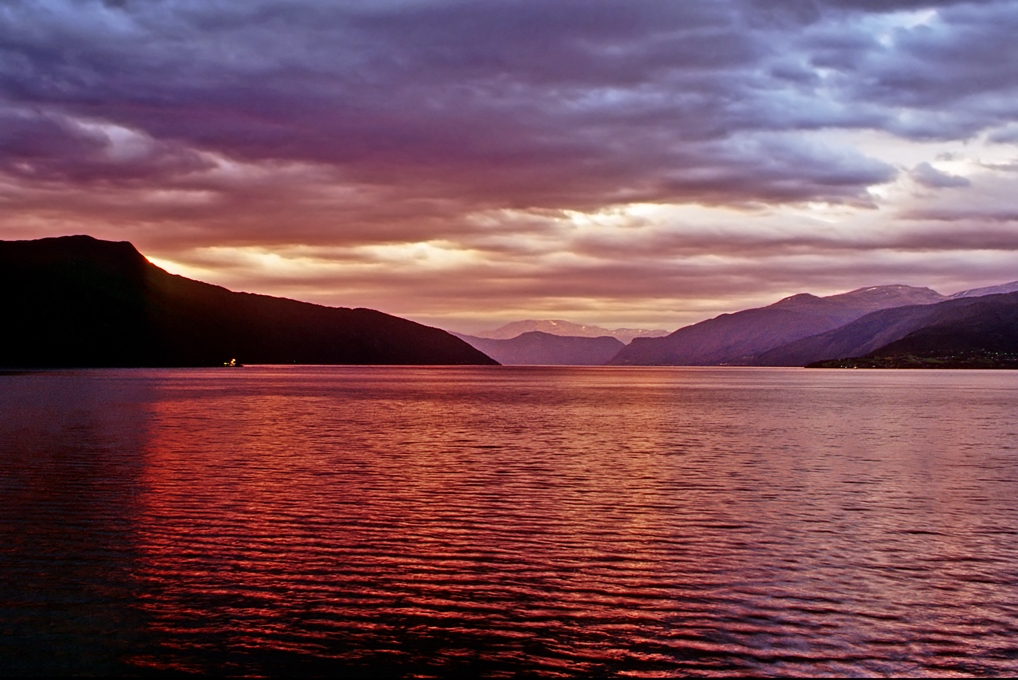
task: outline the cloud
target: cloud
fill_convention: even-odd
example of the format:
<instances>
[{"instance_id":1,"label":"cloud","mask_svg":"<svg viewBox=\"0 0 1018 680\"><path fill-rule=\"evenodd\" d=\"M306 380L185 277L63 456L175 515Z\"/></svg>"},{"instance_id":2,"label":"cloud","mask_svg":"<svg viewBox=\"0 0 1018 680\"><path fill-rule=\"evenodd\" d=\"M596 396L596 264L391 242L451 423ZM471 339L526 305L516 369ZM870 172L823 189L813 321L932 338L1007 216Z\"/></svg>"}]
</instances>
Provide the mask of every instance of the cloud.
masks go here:
<instances>
[{"instance_id":1,"label":"cloud","mask_svg":"<svg viewBox=\"0 0 1018 680\"><path fill-rule=\"evenodd\" d=\"M971 186L971 182L968 178L951 174L938 170L927 162L922 162L915 167L910 173L911 178L923 186L934 189Z\"/></svg>"},{"instance_id":2,"label":"cloud","mask_svg":"<svg viewBox=\"0 0 1018 680\"><path fill-rule=\"evenodd\" d=\"M307 3L283 7L258 2L208 5L181 2L129 3L119 6L55 3L56 11L42 12L33 4L17 3L0 29L9 66L0 70L0 84L18 104L88 119L98 112L111 123L186 148L219 154L247 162L288 161L340 167L356 181L402 186L422 193L452 195L488 205L581 209L613 201L642 200L717 201L719 197L739 201L858 200L875 177L866 173L832 191L824 157L800 167L801 185L793 188L789 170L769 158L754 158L755 144L735 154L732 139L758 128L754 103L772 83L761 81L754 69L771 48L768 36L744 30L736 5L609 1L544 3L501 1L490 3L418 3L374 6ZM689 168L700 168L719 181L705 184ZM818 178L807 173L810 167L825 168Z\"/></svg>"},{"instance_id":3,"label":"cloud","mask_svg":"<svg viewBox=\"0 0 1018 680\"><path fill-rule=\"evenodd\" d=\"M603 304L625 315L625 299L642 309L703 308L694 296L740 300L818 285L863 285L874 253L895 252L913 268L924 228L965 212L964 197L984 186L978 171L957 175L920 161L936 153L900 160L861 150L846 134L878 130L914 147L985 139L1006 150L1018 122L1017 3L830 0L663 2L656 0L495 0L249 1L12 0L0 9L0 234L10 237L85 231L130 239L168 260L195 266L249 289L272 285L341 304L350 299L389 310L476 308L483 294L506 308ZM255 260L231 259L214 248L318 253L298 261L316 276L279 277ZM1010 244L1009 235L978 215L967 237L935 240L958 251L954 279L979 269L961 261L981 243ZM659 215L648 229L631 205L707 210L727 224L683 230ZM823 210L842 211L854 229L827 229L818 218L802 229L778 229L774 223ZM626 217L593 234L569 221L574 212L596 217L614 212ZM941 192L926 206L901 197L908 180ZM429 259L386 260L392 252L430 253ZM1002 167L1016 160L999 150L991 160Z\"/></svg>"},{"instance_id":4,"label":"cloud","mask_svg":"<svg viewBox=\"0 0 1018 680\"><path fill-rule=\"evenodd\" d=\"M84 184L99 182L118 182L138 184L154 181L165 181L170 178L209 169L214 163L195 150L156 140L143 133L103 122L79 120L57 114L13 109L0 109L0 168L11 176L42 183L65 182Z\"/></svg>"},{"instance_id":5,"label":"cloud","mask_svg":"<svg viewBox=\"0 0 1018 680\"><path fill-rule=\"evenodd\" d=\"M1003 144L1011 144L1018 143L1018 125L1011 125L992 132L988 137L988 141L992 143Z\"/></svg>"}]
</instances>

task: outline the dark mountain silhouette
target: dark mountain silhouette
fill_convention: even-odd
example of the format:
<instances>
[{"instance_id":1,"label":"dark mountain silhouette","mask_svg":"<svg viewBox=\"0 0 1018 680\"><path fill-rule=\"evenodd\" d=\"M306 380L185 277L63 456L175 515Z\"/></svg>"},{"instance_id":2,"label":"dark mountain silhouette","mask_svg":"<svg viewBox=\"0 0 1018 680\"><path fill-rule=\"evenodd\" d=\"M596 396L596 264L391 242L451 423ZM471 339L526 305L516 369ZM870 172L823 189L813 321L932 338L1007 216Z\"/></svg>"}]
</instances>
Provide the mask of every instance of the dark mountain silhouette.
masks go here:
<instances>
[{"instance_id":1,"label":"dark mountain silhouette","mask_svg":"<svg viewBox=\"0 0 1018 680\"><path fill-rule=\"evenodd\" d=\"M173 275L149 263L130 243L100 241L84 235L31 241L0 242L0 314L5 328L0 338L0 366L15 367L216 366L235 358L243 363L366 364L494 364L493 360L447 332L367 309L332 308L280 298L243 293Z\"/></svg>"},{"instance_id":2,"label":"dark mountain silhouette","mask_svg":"<svg viewBox=\"0 0 1018 680\"><path fill-rule=\"evenodd\" d=\"M694 365L751 364L758 355L796 340L832 330L879 309L940 302L945 297L929 289L898 285L865 288L827 297L800 294L786 298L772 305L719 316L712 319L682 328L663 338L636 338L610 362L614 365Z\"/></svg>"},{"instance_id":3,"label":"dark mountain silhouette","mask_svg":"<svg viewBox=\"0 0 1018 680\"><path fill-rule=\"evenodd\" d=\"M860 356L901 338L929 323L933 313L927 304L876 311L831 331L800 339L762 353L750 361L751 365L768 366L803 366L810 363L835 358Z\"/></svg>"},{"instance_id":4,"label":"dark mountain silhouette","mask_svg":"<svg viewBox=\"0 0 1018 680\"><path fill-rule=\"evenodd\" d=\"M575 323L562 320L525 320L508 323L494 330L478 332L474 337L485 339L509 340L528 332L536 331L559 336L594 338L605 337L613 337L627 344L637 337L661 337L668 335L668 331L625 328L607 329L601 327Z\"/></svg>"},{"instance_id":5,"label":"dark mountain silhouette","mask_svg":"<svg viewBox=\"0 0 1018 680\"><path fill-rule=\"evenodd\" d=\"M530 331L511 339L490 339L458 334L459 338L504 365L606 365L625 345L619 340L612 337L599 337L595 338L562 336L536 331Z\"/></svg>"},{"instance_id":6,"label":"dark mountain silhouette","mask_svg":"<svg viewBox=\"0 0 1018 680\"><path fill-rule=\"evenodd\" d=\"M954 300L926 308L921 327L903 334L898 338L866 353L855 350L845 359L833 356L811 362L810 366L835 367L903 367L988 368L1018 368L1018 292ZM907 312L908 323L915 323L916 317ZM908 324L896 324L899 332Z\"/></svg>"},{"instance_id":7,"label":"dark mountain silhouette","mask_svg":"<svg viewBox=\"0 0 1018 680\"><path fill-rule=\"evenodd\" d=\"M973 350L1004 351L1018 341L1013 321L1018 309L1018 293L953 299L933 305L911 306L877 311L832 331L796 341L762 354L753 363L757 365L782 366L801 366L818 362L873 355L887 356L917 352L932 356L939 352L951 353Z\"/></svg>"},{"instance_id":8,"label":"dark mountain silhouette","mask_svg":"<svg viewBox=\"0 0 1018 680\"><path fill-rule=\"evenodd\" d=\"M807 365L806 368L873 368L918 369L928 368L943 369L1018 369L1018 355L985 351L976 351L971 353L945 352L937 352L929 356L909 354L886 356L867 356L847 359L818 362Z\"/></svg>"}]
</instances>

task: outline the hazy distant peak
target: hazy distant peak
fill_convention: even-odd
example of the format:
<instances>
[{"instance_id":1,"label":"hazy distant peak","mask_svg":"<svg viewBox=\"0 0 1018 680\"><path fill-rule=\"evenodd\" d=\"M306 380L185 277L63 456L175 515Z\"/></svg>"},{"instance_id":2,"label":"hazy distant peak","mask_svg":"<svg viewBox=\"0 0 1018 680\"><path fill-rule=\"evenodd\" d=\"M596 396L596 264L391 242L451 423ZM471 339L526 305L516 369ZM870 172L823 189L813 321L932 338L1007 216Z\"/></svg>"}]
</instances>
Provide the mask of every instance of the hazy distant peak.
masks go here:
<instances>
[{"instance_id":1,"label":"hazy distant peak","mask_svg":"<svg viewBox=\"0 0 1018 680\"><path fill-rule=\"evenodd\" d=\"M977 288L958 292L950 296L950 299L966 298L971 297L980 297L988 295L1009 293L1014 292L1018 292L1018 280L1013 282L987 287Z\"/></svg>"},{"instance_id":2,"label":"hazy distant peak","mask_svg":"<svg viewBox=\"0 0 1018 680\"><path fill-rule=\"evenodd\" d=\"M872 286L856 289L848 292L825 297L826 300L838 300L842 301L855 300L863 301L867 300L878 301L882 303L891 300L897 300L905 304L929 304L945 300L945 296L927 287L919 287L897 284L892 285Z\"/></svg>"},{"instance_id":3,"label":"hazy distant peak","mask_svg":"<svg viewBox=\"0 0 1018 680\"><path fill-rule=\"evenodd\" d=\"M931 290L925 287L916 287L899 284L890 284L892 285L871 286L863 287L850 291L845 294L879 291L890 291L913 290Z\"/></svg>"},{"instance_id":4,"label":"hazy distant peak","mask_svg":"<svg viewBox=\"0 0 1018 680\"><path fill-rule=\"evenodd\" d=\"M816 302L823 299L810 293L799 293L783 298L777 302L772 304L771 306L776 306L793 305Z\"/></svg>"},{"instance_id":5,"label":"hazy distant peak","mask_svg":"<svg viewBox=\"0 0 1018 680\"><path fill-rule=\"evenodd\" d=\"M616 338L608 336L593 337L567 336L539 331L528 331L510 339L499 339L483 338L461 334L454 334L475 348L504 365L604 365L626 346Z\"/></svg>"},{"instance_id":6,"label":"hazy distant peak","mask_svg":"<svg viewBox=\"0 0 1018 680\"><path fill-rule=\"evenodd\" d=\"M606 337L611 337L627 344L636 337L661 337L667 335L669 331L659 330L631 329L627 328L609 329L597 326L576 323L563 320L528 320L511 322L493 330L478 332L475 337L499 340L508 340L530 332L540 332L552 335L589 338Z\"/></svg>"},{"instance_id":7,"label":"hazy distant peak","mask_svg":"<svg viewBox=\"0 0 1018 680\"><path fill-rule=\"evenodd\" d=\"M528 331L521 334L516 338L544 339L553 338L574 338L589 339L596 336L568 336L560 334L550 333L543 331ZM600 335L595 338L610 338L614 340L610 335Z\"/></svg>"},{"instance_id":8,"label":"hazy distant peak","mask_svg":"<svg viewBox=\"0 0 1018 680\"><path fill-rule=\"evenodd\" d=\"M494 339L510 339L523 333L536 331L559 335L569 335L583 338L586 334L599 332L603 335L609 335L608 331L599 327L559 320L541 320L527 319L506 324L494 330L481 332L476 336Z\"/></svg>"}]
</instances>

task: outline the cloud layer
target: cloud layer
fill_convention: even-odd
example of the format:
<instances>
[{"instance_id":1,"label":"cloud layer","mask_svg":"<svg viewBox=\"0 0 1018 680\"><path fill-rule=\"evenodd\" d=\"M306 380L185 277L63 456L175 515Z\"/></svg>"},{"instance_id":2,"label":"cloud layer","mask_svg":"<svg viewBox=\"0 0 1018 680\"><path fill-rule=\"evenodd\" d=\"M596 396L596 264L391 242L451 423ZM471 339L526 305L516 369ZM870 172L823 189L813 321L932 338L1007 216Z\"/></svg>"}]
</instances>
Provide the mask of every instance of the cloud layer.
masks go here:
<instances>
[{"instance_id":1,"label":"cloud layer","mask_svg":"<svg viewBox=\"0 0 1018 680\"><path fill-rule=\"evenodd\" d=\"M1018 159L1018 2L724 1L679 4L654 0L319 1L13 0L0 8L0 237L31 237L76 232L129 239L173 267L230 285L341 304L361 304L453 325L546 312L586 321L669 326L784 292L897 281L963 287L1017 277L1015 202Z\"/></svg>"}]
</instances>

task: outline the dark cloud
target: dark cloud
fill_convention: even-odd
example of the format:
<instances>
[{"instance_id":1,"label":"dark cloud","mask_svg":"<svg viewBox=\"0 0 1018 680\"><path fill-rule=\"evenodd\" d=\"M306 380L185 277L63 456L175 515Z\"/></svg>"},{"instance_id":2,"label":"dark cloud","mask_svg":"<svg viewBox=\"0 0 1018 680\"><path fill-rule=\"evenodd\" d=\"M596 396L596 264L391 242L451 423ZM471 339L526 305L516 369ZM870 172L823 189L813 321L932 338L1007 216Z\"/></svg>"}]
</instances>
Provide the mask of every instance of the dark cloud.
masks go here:
<instances>
[{"instance_id":1,"label":"dark cloud","mask_svg":"<svg viewBox=\"0 0 1018 680\"><path fill-rule=\"evenodd\" d=\"M1018 44L1013 38L1018 27L1018 3L1000 2L979 6L968 4L949 7L940 12L935 22L897 30L892 35L893 49L869 55L858 78L853 78L848 90L860 100L903 109L886 127L893 132L916 138L954 139L971 137L982 131L1018 118L1018 72L1010 66L1018 57Z\"/></svg>"},{"instance_id":2,"label":"dark cloud","mask_svg":"<svg viewBox=\"0 0 1018 680\"><path fill-rule=\"evenodd\" d=\"M591 0L548 3L501 0L489 3L297 4L160 2L123 4L56 3L45 13L34 3L16 3L0 18L0 86L11 102L53 113L106 120L160 140L248 161L294 161L338 166L359 181L401 186L424 193L463 196L488 206L584 208L617 200L739 201L862 200L868 185L888 180L890 172L857 173L857 165L830 168L835 156L822 149L817 157L786 168L772 156L753 155L767 145L737 142L740 135L756 130L853 125L843 107L784 107L783 96L812 97L808 54L796 65L776 65L770 78L759 67L778 54L775 36L747 29L745 9L737 4ZM781 85L797 67L802 78L789 94ZM718 181L700 182L689 169L698 168ZM854 124L876 123L878 116L862 112Z\"/></svg>"},{"instance_id":3,"label":"dark cloud","mask_svg":"<svg viewBox=\"0 0 1018 680\"><path fill-rule=\"evenodd\" d=\"M213 164L196 151L170 143L157 141L132 131L107 125L69 120L58 115L50 115L33 111L0 110L0 169L14 176L49 183L65 181L76 183L113 182L135 184L144 184L151 181L164 182L171 178L210 169Z\"/></svg>"}]
</instances>

